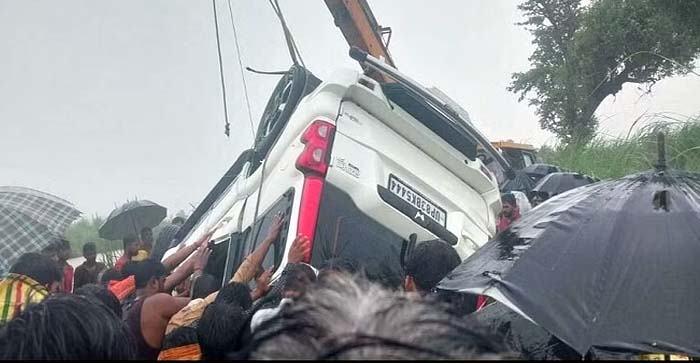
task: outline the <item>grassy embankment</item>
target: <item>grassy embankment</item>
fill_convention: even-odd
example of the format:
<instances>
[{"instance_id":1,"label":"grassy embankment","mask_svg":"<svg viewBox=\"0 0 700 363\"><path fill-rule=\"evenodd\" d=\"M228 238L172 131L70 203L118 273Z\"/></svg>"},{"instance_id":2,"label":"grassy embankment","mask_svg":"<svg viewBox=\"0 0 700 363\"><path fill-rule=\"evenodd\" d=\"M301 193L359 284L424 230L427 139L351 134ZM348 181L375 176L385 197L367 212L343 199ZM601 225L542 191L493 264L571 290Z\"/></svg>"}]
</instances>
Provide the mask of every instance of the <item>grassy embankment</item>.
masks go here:
<instances>
[{"instance_id":1,"label":"grassy embankment","mask_svg":"<svg viewBox=\"0 0 700 363\"><path fill-rule=\"evenodd\" d=\"M663 130L666 134L666 159L671 168L700 173L700 116L688 119L678 119L668 115L654 115L653 121L623 137L613 138L600 136L584 147L542 147L539 154L544 162L560 166L567 170L576 171L602 179L615 178L642 171L652 169L657 161L657 133Z\"/></svg>"}]
</instances>

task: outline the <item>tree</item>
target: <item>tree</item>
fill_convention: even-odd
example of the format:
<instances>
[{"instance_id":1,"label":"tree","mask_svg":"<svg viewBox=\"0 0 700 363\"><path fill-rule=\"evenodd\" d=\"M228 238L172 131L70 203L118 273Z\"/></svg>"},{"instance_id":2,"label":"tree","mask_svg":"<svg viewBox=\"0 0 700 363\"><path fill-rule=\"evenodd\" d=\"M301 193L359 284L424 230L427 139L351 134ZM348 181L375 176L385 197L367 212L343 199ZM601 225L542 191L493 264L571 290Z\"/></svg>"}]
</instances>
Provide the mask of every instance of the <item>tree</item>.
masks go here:
<instances>
[{"instance_id":1,"label":"tree","mask_svg":"<svg viewBox=\"0 0 700 363\"><path fill-rule=\"evenodd\" d=\"M536 48L530 57L531 69L525 72L513 74L513 81L507 89L520 95L520 102L527 97L530 105L535 106L541 127L554 133L566 144L586 144L593 136L597 126L595 111L607 96L617 94L625 83L637 83L645 85L648 92L658 80L666 77L691 72L694 58L700 53L699 2L675 0L668 2L656 0L595 0L587 7L583 7L580 0L527 0L519 6L527 18L522 24L533 34Z\"/></svg>"}]
</instances>

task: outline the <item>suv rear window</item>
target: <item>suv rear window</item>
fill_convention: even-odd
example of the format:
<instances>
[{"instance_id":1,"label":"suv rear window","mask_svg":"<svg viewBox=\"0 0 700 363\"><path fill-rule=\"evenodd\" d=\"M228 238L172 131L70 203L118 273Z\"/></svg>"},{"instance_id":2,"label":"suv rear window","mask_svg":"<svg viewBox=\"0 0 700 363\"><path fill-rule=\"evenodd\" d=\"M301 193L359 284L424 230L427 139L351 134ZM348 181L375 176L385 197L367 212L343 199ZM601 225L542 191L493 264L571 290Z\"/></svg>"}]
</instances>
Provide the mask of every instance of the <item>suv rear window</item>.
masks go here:
<instances>
[{"instance_id":1,"label":"suv rear window","mask_svg":"<svg viewBox=\"0 0 700 363\"><path fill-rule=\"evenodd\" d=\"M402 284L404 276L404 271L401 265L401 249L405 239L391 231L359 210L348 195L330 183L325 183L313 247L311 264L319 269L325 261L334 258L341 258L349 260L364 270L369 278L392 288L399 288Z\"/></svg>"}]
</instances>

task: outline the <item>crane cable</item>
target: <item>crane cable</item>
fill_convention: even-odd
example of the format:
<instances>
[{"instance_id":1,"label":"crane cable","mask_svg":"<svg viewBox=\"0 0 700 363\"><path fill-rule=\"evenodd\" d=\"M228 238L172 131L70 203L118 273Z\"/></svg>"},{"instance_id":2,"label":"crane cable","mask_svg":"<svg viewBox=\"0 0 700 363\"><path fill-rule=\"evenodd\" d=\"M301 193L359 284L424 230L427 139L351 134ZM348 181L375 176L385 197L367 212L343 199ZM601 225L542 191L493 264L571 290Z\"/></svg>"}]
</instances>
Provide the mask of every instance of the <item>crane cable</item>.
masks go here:
<instances>
[{"instance_id":1,"label":"crane cable","mask_svg":"<svg viewBox=\"0 0 700 363\"><path fill-rule=\"evenodd\" d=\"M295 66L301 64L305 68L306 68L293 36L290 31L285 20L280 7L279 6L278 0L268 0L279 19L283 28L286 43L291 57Z\"/></svg>"},{"instance_id":2,"label":"crane cable","mask_svg":"<svg viewBox=\"0 0 700 363\"><path fill-rule=\"evenodd\" d=\"M236 49L239 67L241 75L248 116L249 120L250 128L253 140L255 140L255 131L253 123L250 102L248 92L247 84L244 73L243 69L242 58L237 35L234 19L232 11L231 0L227 0L233 33Z\"/></svg>"},{"instance_id":3,"label":"crane cable","mask_svg":"<svg viewBox=\"0 0 700 363\"><path fill-rule=\"evenodd\" d=\"M226 91L225 80L224 76L222 59L221 46L220 42L218 20L216 4L215 0L212 0L212 3L214 15L215 31L216 35L218 58L221 84L224 110L225 124L225 130L224 132L227 137L230 137L230 124L228 116L227 100Z\"/></svg>"}]
</instances>

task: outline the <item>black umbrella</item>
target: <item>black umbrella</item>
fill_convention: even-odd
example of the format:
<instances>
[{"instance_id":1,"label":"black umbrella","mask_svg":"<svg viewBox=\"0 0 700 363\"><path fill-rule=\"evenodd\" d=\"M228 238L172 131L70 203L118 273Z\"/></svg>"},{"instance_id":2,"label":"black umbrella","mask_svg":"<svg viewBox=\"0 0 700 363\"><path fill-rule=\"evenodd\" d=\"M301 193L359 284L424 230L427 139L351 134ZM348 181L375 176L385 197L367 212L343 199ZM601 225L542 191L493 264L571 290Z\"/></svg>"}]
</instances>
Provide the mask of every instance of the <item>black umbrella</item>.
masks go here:
<instances>
[{"instance_id":1,"label":"black umbrella","mask_svg":"<svg viewBox=\"0 0 700 363\"><path fill-rule=\"evenodd\" d=\"M542 328L498 302L494 302L469 316L493 333L503 337L506 344L511 350L520 354L522 359L537 360L553 360L557 359L574 360L580 360L584 357Z\"/></svg>"},{"instance_id":2,"label":"black umbrella","mask_svg":"<svg viewBox=\"0 0 700 363\"><path fill-rule=\"evenodd\" d=\"M521 171L515 171L515 177L511 179L506 181L501 187L501 191L504 192L520 191L528 195L534 187L535 183L532 178L528 176L525 172Z\"/></svg>"},{"instance_id":3,"label":"black umbrella","mask_svg":"<svg viewBox=\"0 0 700 363\"><path fill-rule=\"evenodd\" d=\"M126 203L112 211L99 230L100 237L111 240L120 239L128 235L138 235L141 229L145 227L155 227L164 219L167 213L167 209L153 202L146 200L137 200Z\"/></svg>"},{"instance_id":4,"label":"black umbrella","mask_svg":"<svg viewBox=\"0 0 700 363\"><path fill-rule=\"evenodd\" d=\"M594 183L593 179L587 176L578 173L562 172L550 173L544 177L532 188L532 192L543 193L547 193L548 197L554 196L575 188L593 183Z\"/></svg>"},{"instance_id":5,"label":"black umbrella","mask_svg":"<svg viewBox=\"0 0 700 363\"><path fill-rule=\"evenodd\" d=\"M536 180L538 180L547 175L556 172L563 171L558 167L553 165L547 164L538 163L536 164L532 164L522 169L521 171L527 174L532 177Z\"/></svg>"},{"instance_id":6,"label":"black umbrella","mask_svg":"<svg viewBox=\"0 0 700 363\"><path fill-rule=\"evenodd\" d=\"M496 335L503 337L505 343L511 351L519 353L520 358L530 360L596 360L600 359L621 360L635 360L640 357L629 352L613 351L602 349L592 349L587 355L582 355L543 328L516 313L501 303L495 302L470 315L470 317Z\"/></svg>"},{"instance_id":7,"label":"black umbrella","mask_svg":"<svg viewBox=\"0 0 700 363\"><path fill-rule=\"evenodd\" d=\"M678 352L700 357L700 289L697 282L700 270L700 174L658 171L644 173L582 187L551 199L534 209L467 259L440 283L440 288L490 296L548 331L583 355L593 349L662 353Z\"/></svg>"}]
</instances>

